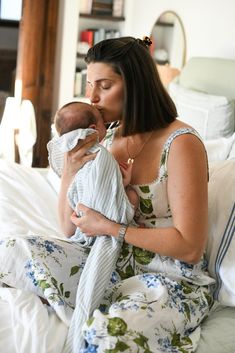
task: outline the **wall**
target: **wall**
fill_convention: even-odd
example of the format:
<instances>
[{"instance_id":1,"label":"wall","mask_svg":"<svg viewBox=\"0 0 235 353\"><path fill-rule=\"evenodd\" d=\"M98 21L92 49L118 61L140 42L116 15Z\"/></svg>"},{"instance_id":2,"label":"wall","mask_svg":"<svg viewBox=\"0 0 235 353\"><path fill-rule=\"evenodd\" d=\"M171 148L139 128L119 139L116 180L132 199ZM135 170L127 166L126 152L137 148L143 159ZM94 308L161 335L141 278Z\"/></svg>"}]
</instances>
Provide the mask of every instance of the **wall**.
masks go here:
<instances>
[{"instance_id":1,"label":"wall","mask_svg":"<svg viewBox=\"0 0 235 353\"><path fill-rule=\"evenodd\" d=\"M56 57L55 63L54 82L53 109L53 116L55 111L64 104L72 100L73 100L74 84L74 79L76 60L78 28L79 0L59 0L59 10L57 30Z\"/></svg>"},{"instance_id":2,"label":"wall","mask_svg":"<svg viewBox=\"0 0 235 353\"><path fill-rule=\"evenodd\" d=\"M180 17L184 26L186 37L186 60L194 56L219 57L235 59L235 0L143 0L127 0L126 9L130 15L126 17L126 28L127 34L142 38L145 35L150 35L153 25L161 13L167 10L171 10L177 13Z\"/></svg>"},{"instance_id":3,"label":"wall","mask_svg":"<svg viewBox=\"0 0 235 353\"><path fill-rule=\"evenodd\" d=\"M130 35L142 38L145 35L150 35L154 24L157 19L162 12L169 10L176 12L180 17L184 26L186 38L186 60L194 56L199 56L231 58L235 59L235 0L125 0L125 14L126 20L123 27L123 35ZM53 109L54 111L63 104L73 99L76 46L78 31L79 20L78 16L79 8L79 0L60 0L60 11L58 25L58 33L55 72L55 87L58 87L54 94L54 100Z\"/></svg>"}]
</instances>

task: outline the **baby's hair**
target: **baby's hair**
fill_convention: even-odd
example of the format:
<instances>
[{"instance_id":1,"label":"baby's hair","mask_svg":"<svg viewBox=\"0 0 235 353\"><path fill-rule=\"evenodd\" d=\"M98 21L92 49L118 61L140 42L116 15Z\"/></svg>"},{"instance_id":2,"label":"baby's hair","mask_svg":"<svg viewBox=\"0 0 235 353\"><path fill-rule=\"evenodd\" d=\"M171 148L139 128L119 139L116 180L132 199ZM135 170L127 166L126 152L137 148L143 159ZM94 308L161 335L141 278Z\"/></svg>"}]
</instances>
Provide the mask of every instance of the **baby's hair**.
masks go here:
<instances>
[{"instance_id":1,"label":"baby's hair","mask_svg":"<svg viewBox=\"0 0 235 353\"><path fill-rule=\"evenodd\" d=\"M97 123L96 118L89 104L81 102L69 102L60 108L57 112L55 116L54 121L56 129L60 136L68 132L81 128L87 128L91 125ZM71 112L70 108L73 106L74 108Z\"/></svg>"}]
</instances>

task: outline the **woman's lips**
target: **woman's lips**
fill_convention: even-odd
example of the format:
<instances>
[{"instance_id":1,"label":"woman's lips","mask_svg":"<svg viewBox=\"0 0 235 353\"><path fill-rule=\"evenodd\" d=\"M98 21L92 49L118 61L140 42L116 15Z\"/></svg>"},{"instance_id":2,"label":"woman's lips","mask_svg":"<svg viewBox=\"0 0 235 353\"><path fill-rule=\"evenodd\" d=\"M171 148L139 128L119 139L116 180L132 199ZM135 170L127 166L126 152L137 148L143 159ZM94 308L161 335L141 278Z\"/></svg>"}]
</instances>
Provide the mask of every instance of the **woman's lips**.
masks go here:
<instances>
[{"instance_id":1,"label":"woman's lips","mask_svg":"<svg viewBox=\"0 0 235 353\"><path fill-rule=\"evenodd\" d=\"M102 116L103 116L104 110L102 108L98 107L96 107L99 111Z\"/></svg>"}]
</instances>

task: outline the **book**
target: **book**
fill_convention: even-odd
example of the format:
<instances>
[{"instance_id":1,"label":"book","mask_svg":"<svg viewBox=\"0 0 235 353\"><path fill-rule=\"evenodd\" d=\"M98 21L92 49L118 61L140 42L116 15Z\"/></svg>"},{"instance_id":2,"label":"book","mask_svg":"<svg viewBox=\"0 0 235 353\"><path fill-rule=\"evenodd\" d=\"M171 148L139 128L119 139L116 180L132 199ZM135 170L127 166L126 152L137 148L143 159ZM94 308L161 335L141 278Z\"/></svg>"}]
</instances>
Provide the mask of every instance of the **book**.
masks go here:
<instances>
[{"instance_id":1,"label":"book","mask_svg":"<svg viewBox=\"0 0 235 353\"><path fill-rule=\"evenodd\" d=\"M81 95L82 91L82 76L81 71L77 71L75 74L74 90L74 96L76 97Z\"/></svg>"},{"instance_id":2,"label":"book","mask_svg":"<svg viewBox=\"0 0 235 353\"><path fill-rule=\"evenodd\" d=\"M92 14L97 15L103 15L110 16L112 15L113 3L112 1L107 1L109 2L98 0L100 1L96 1L94 0L92 6Z\"/></svg>"},{"instance_id":3,"label":"book","mask_svg":"<svg viewBox=\"0 0 235 353\"><path fill-rule=\"evenodd\" d=\"M117 17L122 17L123 15L124 1L122 0L113 0L112 16Z\"/></svg>"},{"instance_id":4,"label":"book","mask_svg":"<svg viewBox=\"0 0 235 353\"><path fill-rule=\"evenodd\" d=\"M83 30L82 32L81 30L80 37L80 41L83 42L87 42L91 48L92 45L93 47L94 41L94 31L92 30Z\"/></svg>"},{"instance_id":5,"label":"book","mask_svg":"<svg viewBox=\"0 0 235 353\"><path fill-rule=\"evenodd\" d=\"M92 31L93 33L93 45L99 42L100 41L99 28L87 28L87 31Z\"/></svg>"},{"instance_id":6,"label":"book","mask_svg":"<svg viewBox=\"0 0 235 353\"><path fill-rule=\"evenodd\" d=\"M83 69L82 71L81 69L81 94L82 96L86 96L87 90L87 69Z\"/></svg>"},{"instance_id":7,"label":"book","mask_svg":"<svg viewBox=\"0 0 235 353\"><path fill-rule=\"evenodd\" d=\"M94 1L90 0L80 0L79 3L79 12L85 14L91 14L92 10L92 2Z\"/></svg>"},{"instance_id":8,"label":"book","mask_svg":"<svg viewBox=\"0 0 235 353\"><path fill-rule=\"evenodd\" d=\"M97 4L95 3L101 4L105 4L112 5L113 4L113 0L93 0L93 4Z\"/></svg>"},{"instance_id":9,"label":"book","mask_svg":"<svg viewBox=\"0 0 235 353\"><path fill-rule=\"evenodd\" d=\"M120 37L120 33L119 30L112 29L109 29L105 30L105 39L116 38Z\"/></svg>"},{"instance_id":10,"label":"book","mask_svg":"<svg viewBox=\"0 0 235 353\"><path fill-rule=\"evenodd\" d=\"M99 41L101 41L105 39L105 29L106 28L102 27L100 28L99 29Z\"/></svg>"}]
</instances>

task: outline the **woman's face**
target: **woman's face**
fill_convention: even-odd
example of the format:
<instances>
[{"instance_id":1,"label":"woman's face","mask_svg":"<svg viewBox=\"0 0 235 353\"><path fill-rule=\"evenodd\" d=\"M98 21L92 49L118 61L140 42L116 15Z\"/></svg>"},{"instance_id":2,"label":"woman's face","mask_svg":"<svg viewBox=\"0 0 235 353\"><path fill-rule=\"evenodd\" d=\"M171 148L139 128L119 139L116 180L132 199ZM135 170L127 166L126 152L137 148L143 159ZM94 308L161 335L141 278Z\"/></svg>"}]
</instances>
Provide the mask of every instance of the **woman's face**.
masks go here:
<instances>
[{"instance_id":1,"label":"woman's face","mask_svg":"<svg viewBox=\"0 0 235 353\"><path fill-rule=\"evenodd\" d=\"M124 85L122 77L114 71L110 65L103 63L90 63L87 67L87 92L92 104L101 112L103 119L105 123L110 123L118 120L122 120L122 116L124 97Z\"/></svg>"}]
</instances>

